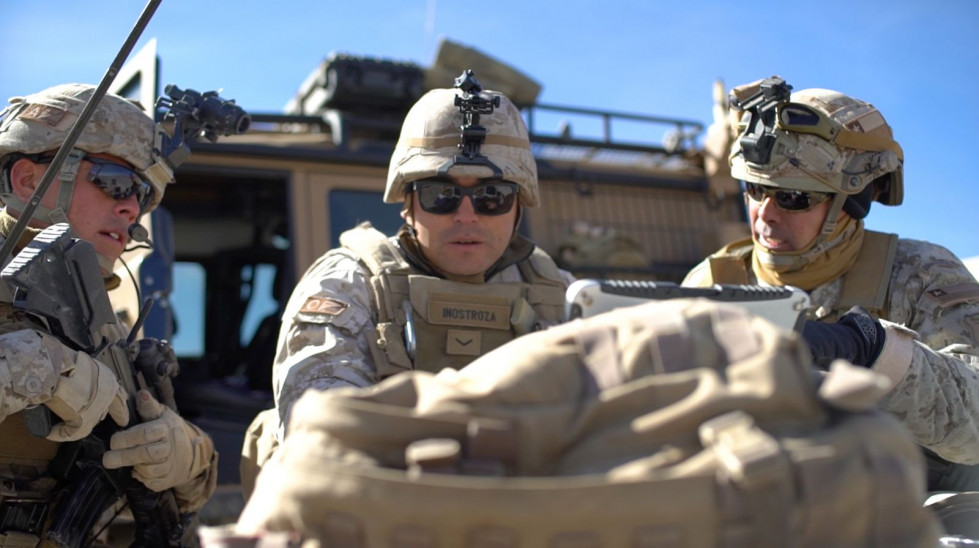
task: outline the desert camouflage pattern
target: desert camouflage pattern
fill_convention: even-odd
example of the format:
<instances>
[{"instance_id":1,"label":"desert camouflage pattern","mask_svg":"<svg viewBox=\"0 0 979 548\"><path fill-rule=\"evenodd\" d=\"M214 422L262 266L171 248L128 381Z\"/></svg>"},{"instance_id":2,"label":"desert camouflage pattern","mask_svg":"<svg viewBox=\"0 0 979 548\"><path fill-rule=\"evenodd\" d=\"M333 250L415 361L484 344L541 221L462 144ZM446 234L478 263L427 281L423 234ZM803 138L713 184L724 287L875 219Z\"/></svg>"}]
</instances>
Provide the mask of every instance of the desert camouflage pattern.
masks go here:
<instances>
[{"instance_id":1,"label":"desert camouflage pattern","mask_svg":"<svg viewBox=\"0 0 979 548\"><path fill-rule=\"evenodd\" d=\"M154 188L154 197L147 212L156 207L162 199L166 185L173 182L173 173L153 151L158 125L136 105L123 97L107 94L103 98L76 143L75 148L91 153L106 153L123 159L145 175ZM94 94L95 86L84 84L65 84L52 87L31 95L10 98L10 103L0 115L0 160L12 152L31 154L55 150L59 148L84 109L86 102Z\"/></svg>"},{"instance_id":2,"label":"desert camouflage pattern","mask_svg":"<svg viewBox=\"0 0 979 548\"><path fill-rule=\"evenodd\" d=\"M58 347L46 344L42 334L32 330L21 330L13 332L0 334L0 422L9 415L30 406L41 404L49 398L54 391L63 365L63 356Z\"/></svg>"},{"instance_id":3,"label":"desert camouflage pattern","mask_svg":"<svg viewBox=\"0 0 979 548\"><path fill-rule=\"evenodd\" d=\"M460 152L463 116L454 102L456 96L462 96L462 91L455 89L435 89L428 92L417 101L406 116L398 142L390 161L387 184L384 195L384 203L404 202L405 186L412 181L435 176L447 162L451 163ZM480 115L479 124L486 128L486 138L479 151L502 171L502 178L518 184L520 203L528 207L539 206L537 170L536 161L532 155L527 129L519 110L505 95L487 90L480 95L487 98L495 95L500 97L500 104L493 113ZM480 178L493 177L493 171L487 166L469 165L453 165L447 173L453 177L471 176Z\"/></svg>"},{"instance_id":4,"label":"desert camouflage pattern","mask_svg":"<svg viewBox=\"0 0 979 548\"><path fill-rule=\"evenodd\" d=\"M900 339L912 331L908 355L902 358L909 365L897 375L889 374L895 385L879 403L880 407L893 413L909 430L917 443L933 451L948 461L967 464L979 464L979 408L973 403L979 400L979 286L973 276L956 256L943 247L926 241L899 239L884 306L887 321L888 339ZM844 278L838 278L811 291L810 296L817 318L830 323L848 311L839 306ZM690 285L711 271L704 261L694 269L684 283ZM751 283L758 283L748 267Z\"/></svg>"},{"instance_id":5,"label":"desert camouflage pattern","mask_svg":"<svg viewBox=\"0 0 979 548\"><path fill-rule=\"evenodd\" d=\"M786 189L829 193L856 194L878 177L891 173L886 189L876 199L887 205L899 205L903 198L903 150L894 138L892 130L878 110L871 104L832 90L813 88L793 92L789 102L813 108L824 116L833 137L828 140L819 135L786 130L779 123L775 132L776 141L768 164L760 165L746 161L741 151L740 136L731 149L730 160L732 178ZM739 134L745 129L743 123L738 129ZM731 93L737 96L740 86Z\"/></svg>"},{"instance_id":6,"label":"desert camouflage pattern","mask_svg":"<svg viewBox=\"0 0 979 548\"><path fill-rule=\"evenodd\" d=\"M287 304L280 330L273 370L273 386L275 402L283 425L287 422L289 410L301 394L311 389L323 390L338 387L363 387L372 385L382 380L372 356L368 336L378 337L374 329L380 318L369 291L371 273L361 262L355 252L346 248L337 248L328 252L312 265L297 284ZM518 265L514 264L493 275L486 284L525 283ZM565 282L570 282L570 275L561 271Z\"/></svg>"},{"instance_id":7,"label":"desert camouflage pattern","mask_svg":"<svg viewBox=\"0 0 979 548\"><path fill-rule=\"evenodd\" d=\"M0 477L17 481L17 485L27 485L20 480L31 480L30 484L38 489L29 493L19 493L13 489L0 493L0 504L5 496L16 497L20 495L37 497L43 499L54 496L53 489L57 482L48 468L57 451L59 444L48 439L36 437L26 430L21 412L15 412L5 417L0 416L0 471ZM175 487L174 492L181 511L192 512L200 509L216 489L217 471L217 453L209 436L202 433L195 447L198 457L210 462L206 470L185 484ZM8 302L0 301L0 338L7 343L14 337L25 337L25 333L35 333L36 325ZM60 360L83 359L92 360L88 356L65 347L57 347L46 341L32 364L27 368L44 387L49 380L36 375L45 369L44 359ZM128 329L120 323L104 324L100 333L112 344L128 337ZM0 382L14 377L16 373L8 365L9 361L0 360ZM31 350L32 344L25 343L19 346L23 350ZM29 373L26 383L32 385L35 381ZM0 350L6 354L10 350L4 345ZM0 234L0 246L6 239ZM0 397L8 396L6 390Z\"/></svg>"}]
</instances>

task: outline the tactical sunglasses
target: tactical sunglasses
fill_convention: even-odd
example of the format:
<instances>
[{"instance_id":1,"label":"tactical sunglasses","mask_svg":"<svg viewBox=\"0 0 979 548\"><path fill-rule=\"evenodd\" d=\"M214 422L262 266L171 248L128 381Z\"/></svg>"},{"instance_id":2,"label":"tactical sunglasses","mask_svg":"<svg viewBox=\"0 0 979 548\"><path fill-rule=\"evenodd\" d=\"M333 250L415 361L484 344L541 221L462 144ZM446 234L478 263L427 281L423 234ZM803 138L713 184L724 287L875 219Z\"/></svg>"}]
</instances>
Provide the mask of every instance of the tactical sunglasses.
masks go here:
<instances>
[{"instance_id":1,"label":"tactical sunglasses","mask_svg":"<svg viewBox=\"0 0 979 548\"><path fill-rule=\"evenodd\" d=\"M153 187L134 170L122 165L100 158L88 156L82 158L93 164L86 178L93 183L109 196L117 200L124 200L135 194L141 210L146 209L154 194Z\"/></svg>"},{"instance_id":2,"label":"tactical sunglasses","mask_svg":"<svg viewBox=\"0 0 979 548\"><path fill-rule=\"evenodd\" d=\"M106 159L84 155L82 159L93 164L87 176L88 179L107 195L116 200L124 200L135 194L141 211L145 210L151 201L154 193L153 187L133 169ZM31 161L41 164L50 164L55 156L39 156L27 156Z\"/></svg>"},{"instance_id":3,"label":"tactical sunglasses","mask_svg":"<svg viewBox=\"0 0 979 548\"><path fill-rule=\"evenodd\" d=\"M810 192L790 190L784 190L745 181L745 191L753 201L761 203L767 196L773 200L777 208L784 211L795 212L806 211L819 204L828 200L833 195L830 193Z\"/></svg>"},{"instance_id":4,"label":"tactical sunglasses","mask_svg":"<svg viewBox=\"0 0 979 548\"><path fill-rule=\"evenodd\" d=\"M794 103L786 103L778 106L778 127L788 131L816 135L828 141L832 141L838 132L838 127L822 113L805 105Z\"/></svg>"},{"instance_id":5,"label":"tactical sunglasses","mask_svg":"<svg viewBox=\"0 0 979 548\"><path fill-rule=\"evenodd\" d=\"M470 187L463 187L451 182L434 179L425 179L412 182L411 187L415 194L422 209L429 213L441 215L450 214L457 210L466 196L470 196L474 211L480 215L493 216L506 214L512 209L519 192L519 186L515 183L498 179L488 179Z\"/></svg>"}]
</instances>

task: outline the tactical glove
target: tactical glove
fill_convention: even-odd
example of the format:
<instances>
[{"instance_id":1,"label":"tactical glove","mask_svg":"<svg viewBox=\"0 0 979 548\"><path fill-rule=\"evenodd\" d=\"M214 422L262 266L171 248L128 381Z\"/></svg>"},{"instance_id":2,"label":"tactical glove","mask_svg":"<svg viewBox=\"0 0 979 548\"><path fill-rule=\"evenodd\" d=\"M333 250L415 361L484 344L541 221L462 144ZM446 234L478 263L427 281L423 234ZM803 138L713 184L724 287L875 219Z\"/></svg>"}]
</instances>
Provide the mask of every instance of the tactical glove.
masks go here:
<instances>
[{"instance_id":1,"label":"tactical glove","mask_svg":"<svg viewBox=\"0 0 979 548\"><path fill-rule=\"evenodd\" d=\"M200 476L210 465L214 453L213 444L208 436L169 408L160 404L144 389L137 393L137 411L145 422L114 434L110 441L110 450L103 454L103 465L110 469L132 466L135 478L152 490L158 492L183 485Z\"/></svg>"},{"instance_id":2,"label":"tactical glove","mask_svg":"<svg viewBox=\"0 0 979 548\"><path fill-rule=\"evenodd\" d=\"M844 359L855 365L866 367L871 367L880 354L885 342L885 331L881 323L873 318L862 307L853 307L834 324L808 320L803 328L802 335L809 347L814 365L826 371L834 359Z\"/></svg>"},{"instance_id":3,"label":"tactical glove","mask_svg":"<svg viewBox=\"0 0 979 548\"><path fill-rule=\"evenodd\" d=\"M0 421L7 415L29 407L43 404L64 421L55 425L46 437L50 440L58 442L75 441L89 435L92 429L108 415L121 427L129 423L129 413L126 403L126 395L113 373L107 366L85 354L66 347L54 336L35 330L22 330L0 335Z\"/></svg>"}]
</instances>

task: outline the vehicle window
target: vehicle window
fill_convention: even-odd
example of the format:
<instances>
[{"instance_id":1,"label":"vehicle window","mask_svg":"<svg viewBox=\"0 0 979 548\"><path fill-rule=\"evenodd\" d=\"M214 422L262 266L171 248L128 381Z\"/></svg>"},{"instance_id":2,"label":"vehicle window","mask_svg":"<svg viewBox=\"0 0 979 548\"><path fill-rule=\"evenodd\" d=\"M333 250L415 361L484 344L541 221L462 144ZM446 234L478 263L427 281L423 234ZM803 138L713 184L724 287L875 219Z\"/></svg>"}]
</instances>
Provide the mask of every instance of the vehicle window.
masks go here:
<instances>
[{"instance_id":1,"label":"vehicle window","mask_svg":"<svg viewBox=\"0 0 979 548\"><path fill-rule=\"evenodd\" d=\"M274 299L273 285L276 271L275 266L270 264L259 264L254 267L246 266L242 271L242 281L247 282L250 278L252 290L241 326L240 340L243 347L248 345L263 319L277 310L278 304ZM248 284L243 282L242 287L245 288Z\"/></svg>"},{"instance_id":2,"label":"vehicle window","mask_svg":"<svg viewBox=\"0 0 979 548\"><path fill-rule=\"evenodd\" d=\"M400 216L402 203L390 204L383 203L381 193L377 192L342 190L334 190L329 193L330 231L332 238L331 247L339 247L339 235L344 231L352 228L363 221L370 221L374 227L389 236L394 235L403 222Z\"/></svg>"},{"instance_id":3,"label":"vehicle window","mask_svg":"<svg viewBox=\"0 0 979 548\"><path fill-rule=\"evenodd\" d=\"M173 308L176 327L171 343L176 354L182 357L199 358L203 356L204 350L204 317L206 273L202 265L191 262L178 262L174 263L173 270L174 276L173 289L170 295L170 303Z\"/></svg>"}]
</instances>

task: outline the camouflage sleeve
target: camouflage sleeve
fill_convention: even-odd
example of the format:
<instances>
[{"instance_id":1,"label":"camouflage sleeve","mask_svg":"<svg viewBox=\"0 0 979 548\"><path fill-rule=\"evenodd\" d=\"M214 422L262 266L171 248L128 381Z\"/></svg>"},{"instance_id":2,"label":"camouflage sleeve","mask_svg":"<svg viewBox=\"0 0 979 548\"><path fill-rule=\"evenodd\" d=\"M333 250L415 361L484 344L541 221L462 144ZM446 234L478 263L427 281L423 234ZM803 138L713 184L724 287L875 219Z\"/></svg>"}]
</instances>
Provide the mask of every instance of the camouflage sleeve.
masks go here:
<instances>
[{"instance_id":1,"label":"camouflage sleeve","mask_svg":"<svg viewBox=\"0 0 979 548\"><path fill-rule=\"evenodd\" d=\"M275 402L282 424L286 424L290 408L303 392L310 389L327 389L343 386L363 387L376 383L376 370L371 358L366 334L375 321L368 287L369 273L355 258L344 250L331 250L308 269L292 293L283 316L273 368L273 381Z\"/></svg>"},{"instance_id":2,"label":"camouflage sleeve","mask_svg":"<svg viewBox=\"0 0 979 548\"><path fill-rule=\"evenodd\" d=\"M917 443L934 451L949 461L971 464L979 463L979 285L960 261L946 249L924 242L900 240L889 290L888 319L913 331L903 330L896 326L888 326L884 353L904 356L890 360L891 364L884 372L896 383L882 402L881 406L899 418L909 430Z\"/></svg>"}]
</instances>

